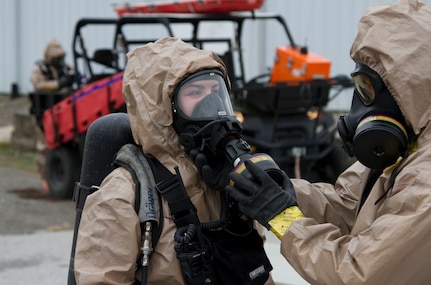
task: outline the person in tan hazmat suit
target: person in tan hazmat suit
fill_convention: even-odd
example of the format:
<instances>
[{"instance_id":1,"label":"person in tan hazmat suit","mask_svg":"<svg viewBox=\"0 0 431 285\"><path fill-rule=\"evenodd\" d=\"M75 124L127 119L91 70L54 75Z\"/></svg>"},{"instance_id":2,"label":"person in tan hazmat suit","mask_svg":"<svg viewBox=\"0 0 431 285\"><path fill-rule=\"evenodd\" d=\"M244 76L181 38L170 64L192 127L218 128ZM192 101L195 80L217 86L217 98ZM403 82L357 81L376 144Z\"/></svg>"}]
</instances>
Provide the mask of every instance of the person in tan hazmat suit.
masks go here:
<instances>
[{"instance_id":1,"label":"person in tan hazmat suit","mask_svg":"<svg viewBox=\"0 0 431 285\"><path fill-rule=\"evenodd\" d=\"M164 38L130 51L123 79L123 91L132 132L135 143L142 147L143 152L156 158L173 174L177 166L188 195L196 208L200 223L215 221L220 219L221 204L220 195L228 181L228 175L234 166L222 162L216 166L206 162L215 159L198 152L191 150L189 155L180 138L192 119L192 129L196 128L195 124L212 122L211 114L214 106L218 106L218 114L234 116L229 96L229 82L224 63L215 53L198 49L176 38ZM136 272L136 263L142 244L139 216L135 213L135 183L129 171L124 167L118 167L105 178L99 190L87 197L83 211L78 233L74 263L75 276L78 284L131 284L142 275ZM166 199L161 196L162 231L149 261L146 284L155 285L165 285L186 284L180 264L176 256L174 236L177 230ZM260 282L243 284L274 284L268 269ZM261 244L264 238L263 229L257 222L252 222L259 231L258 238ZM154 189L154 177L140 182ZM262 273L260 265L253 273Z\"/></svg>"},{"instance_id":2,"label":"person in tan hazmat suit","mask_svg":"<svg viewBox=\"0 0 431 285\"><path fill-rule=\"evenodd\" d=\"M46 45L44 53L44 59L36 62L32 70L31 78L30 79L33 85L34 91L56 91L66 87L70 87L73 82L73 67L65 63L66 52L59 41L55 39L51 39Z\"/></svg>"},{"instance_id":3,"label":"person in tan hazmat suit","mask_svg":"<svg viewBox=\"0 0 431 285\"><path fill-rule=\"evenodd\" d=\"M46 45L44 53L44 59L36 62L32 70L30 81L31 81L35 92L65 92L67 93L73 82L73 67L65 63L65 59L66 53L59 41L55 39L51 39ZM36 162L40 176L43 180L45 189L48 190L48 185L45 179L45 157L47 148L43 130L40 129L35 122L36 142Z\"/></svg>"},{"instance_id":4,"label":"person in tan hazmat suit","mask_svg":"<svg viewBox=\"0 0 431 285\"><path fill-rule=\"evenodd\" d=\"M351 57L356 64L352 76L355 86L351 109L345 116L340 117L338 129L345 148L350 155L355 155L358 161L340 175L334 185L322 183L310 183L304 180L293 179L290 191L281 191L268 175L251 165L246 165L255 178L255 183L238 173L230 173L234 185L225 187L229 194L239 201L239 210L263 223L281 239L281 253L299 274L311 284L429 284L431 279L428 262L431 255L431 169L431 78L429 74L431 63L431 10L424 4L415 0L401 0L391 4L380 4L369 7L359 22L358 32L350 51ZM271 207L272 196L281 193L288 198L296 196L299 209L293 202L291 207L281 208Z\"/></svg>"}]
</instances>

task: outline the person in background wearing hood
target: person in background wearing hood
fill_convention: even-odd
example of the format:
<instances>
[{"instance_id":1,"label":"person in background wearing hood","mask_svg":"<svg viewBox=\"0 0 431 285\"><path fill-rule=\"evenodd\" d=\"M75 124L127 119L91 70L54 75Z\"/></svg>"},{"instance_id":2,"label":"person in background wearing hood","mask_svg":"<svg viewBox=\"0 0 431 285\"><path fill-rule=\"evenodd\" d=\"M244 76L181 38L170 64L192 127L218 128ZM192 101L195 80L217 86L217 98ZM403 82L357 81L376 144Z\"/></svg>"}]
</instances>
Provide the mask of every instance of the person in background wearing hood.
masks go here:
<instances>
[{"instance_id":1,"label":"person in background wearing hood","mask_svg":"<svg viewBox=\"0 0 431 285\"><path fill-rule=\"evenodd\" d=\"M68 92L73 83L73 67L65 63L65 59L66 53L61 44L55 39L51 39L47 44L44 53L44 59L36 62L32 70L30 81L31 81L35 92ZM44 168L45 164L45 157L47 148L43 132L35 122L36 138L36 162L38 167L38 171L43 181L45 190L49 190L45 178Z\"/></svg>"},{"instance_id":2,"label":"person in background wearing hood","mask_svg":"<svg viewBox=\"0 0 431 285\"><path fill-rule=\"evenodd\" d=\"M123 78L123 96L125 100L134 142L143 152L154 157L173 174L179 172L185 190L195 208L200 223L210 224L220 219L222 206L221 197L229 198L223 191L233 166L218 159L222 158L199 152L196 148L202 149L199 144L204 140L191 141L195 130L209 131L219 123L235 122L229 95L229 81L224 63L214 52L198 49L176 38L167 37L132 50L127 55L128 59ZM131 284L137 279L141 279L142 284L159 285L174 285L191 284L186 282L176 251L178 244L174 238L178 229L176 225L177 217L171 214L171 210L165 196L153 195L152 199L160 199L162 216L157 224L162 225L160 237L153 243L154 251L150 257L146 277L136 271L143 271L136 264L143 238L140 228L140 217L135 210L135 183L129 170L123 164L111 172L102 182L100 189L87 197L83 210L78 233L74 263L75 278L78 284ZM228 284L274 284L269 272L272 268L270 264L260 263L247 274L248 282L235 281ZM229 270L235 270L249 261L256 262L245 254L234 265L223 264L227 276ZM256 222L249 220L262 249L263 227ZM140 186L154 191L154 179L141 174ZM196 144L191 150L184 146L185 142ZM125 154L122 147L116 159ZM213 284L214 280L207 281L198 284ZM152 209L157 207L158 203L153 202ZM134 161L140 155L132 155ZM191 276L197 272L187 273ZM215 165L209 162L220 162ZM241 243L243 239L236 238ZM152 214L155 218L160 215Z\"/></svg>"},{"instance_id":3,"label":"person in background wearing hood","mask_svg":"<svg viewBox=\"0 0 431 285\"><path fill-rule=\"evenodd\" d=\"M44 59L36 62L33 68L31 76L31 81L33 85L34 91L57 91L63 88L71 87L73 82L73 67L65 63L66 52L58 40L52 38L47 44L44 53Z\"/></svg>"},{"instance_id":4,"label":"person in background wearing hood","mask_svg":"<svg viewBox=\"0 0 431 285\"><path fill-rule=\"evenodd\" d=\"M292 184L289 190L284 191L264 172L247 162L247 168L254 176L254 182L233 171L230 175L234 185L225 187L229 194L238 201L240 210L245 214L259 221L277 235L281 241L281 253L298 273L311 284L430 284L431 276L429 261L431 254L431 84L430 68L431 64L431 10L424 4L416 0L401 0L391 4L380 4L369 7L359 22L358 33L349 53L356 65L352 75L355 86L351 109L345 116L340 117L338 128L345 150L359 160L339 176L334 185L291 179ZM272 207L273 196L279 199L282 194L286 200L294 200L281 207Z\"/></svg>"}]
</instances>

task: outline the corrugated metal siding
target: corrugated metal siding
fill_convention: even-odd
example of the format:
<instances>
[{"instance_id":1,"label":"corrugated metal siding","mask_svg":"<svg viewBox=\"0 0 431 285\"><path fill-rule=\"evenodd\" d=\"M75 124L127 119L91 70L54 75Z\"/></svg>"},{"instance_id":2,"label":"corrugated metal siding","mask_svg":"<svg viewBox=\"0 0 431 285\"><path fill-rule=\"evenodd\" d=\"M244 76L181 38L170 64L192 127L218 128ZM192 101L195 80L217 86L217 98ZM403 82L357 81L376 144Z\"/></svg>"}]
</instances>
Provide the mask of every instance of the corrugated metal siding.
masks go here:
<instances>
[{"instance_id":1,"label":"corrugated metal siding","mask_svg":"<svg viewBox=\"0 0 431 285\"><path fill-rule=\"evenodd\" d=\"M16 39L15 35L17 34L16 29L15 18L15 14L17 1L13 0L6 0L3 4L0 10L0 37L1 41L0 48L0 64L1 68L0 79L0 92L6 92L10 91L10 84L17 80L18 76L17 72L16 51Z\"/></svg>"},{"instance_id":2,"label":"corrugated metal siding","mask_svg":"<svg viewBox=\"0 0 431 285\"><path fill-rule=\"evenodd\" d=\"M76 0L72 1L62 0L2 0L2 9L0 9L0 36L2 40L0 56L2 69L0 80L0 93L9 93L12 82L17 82L21 93L27 93L33 89L29 81L31 69L35 61L42 57L46 42L54 37L62 42L68 54L67 61L72 62L71 54L72 34L77 20L84 17L117 17L112 6L115 1L99 0ZM324 1L320 0L288 0L266 0L263 11L280 13L285 17L296 42L301 45L306 44L311 50L332 60L331 74L349 74L353 66L349 56L350 47L357 30L357 22L368 6L382 1L374 0L349 1L341 0ZM266 49L262 43L265 38L269 40L276 35L259 28L250 38L249 43L262 54L270 58L275 51ZM336 109L347 109L350 104L350 96L342 94L331 106ZM254 56L255 68L264 68L262 59L257 61ZM103 41L103 34L99 34L100 40ZM431 0L424 1L430 6Z\"/></svg>"}]
</instances>

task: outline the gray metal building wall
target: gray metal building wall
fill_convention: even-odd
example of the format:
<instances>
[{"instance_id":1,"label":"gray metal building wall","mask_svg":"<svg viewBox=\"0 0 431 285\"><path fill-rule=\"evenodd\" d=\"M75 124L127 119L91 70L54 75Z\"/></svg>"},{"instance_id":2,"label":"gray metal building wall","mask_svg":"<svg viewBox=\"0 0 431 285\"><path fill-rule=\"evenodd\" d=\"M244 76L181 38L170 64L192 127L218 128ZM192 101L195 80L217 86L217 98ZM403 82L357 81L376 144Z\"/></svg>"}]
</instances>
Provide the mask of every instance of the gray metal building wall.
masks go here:
<instances>
[{"instance_id":1,"label":"gray metal building wall","mask_svg":"<svg viewBox=\"0 0 431 285\"><path fill-rule=\"evenodd\" d=\"M1 0L2 6L0 10L0 59L2 71L0 78L0 93L10 93L12 83L18 83L20 94L25 94L32 90L29 78L34 62L42 57L46 42L52 38L57 38L64 46L68 54L66 61L72 62L71 54L72 35L76 21L84 17L116 17L113 7L115 0L76 0L72 1L62 0ZM357 24L359 19L369 5L382 2L395 2L395 0L363 0L359 1L347 0L266 0L261 10L279 13L284 16L297 43L307 45L309 49L325 57L332 61L331 75L344 74L349 74L353 67L349 54L350 47L357 30ZM331 105L333 109L345 109L349 107L351 98L351 94L339 96ZM262 30L258 33L250 36L263 40L271 40L273 36L269 31ZM263 47L255 46L259 53L268 56L273 56L274 51L266 51ZM422 1L431 6L431 0L426 0ZM145 1L129 1L137 3ZM102 33L99 37L104 38ZM162 2L166 0L152 2Z\"/></svg>"},{"instance_id":2,"label":"gray metal building wall","mask_svg":"<svg viewBox=\"0 0 431 285\"><path fill-rule=\"evenodd\" d=\"M72 1L62 0L0 0L3 5L0 11L0 59L2 71L0 78L0 93L8 93L13 82L17 83L19 87L20 93L27 93L33 89L29 80L31 70L35 61L42 58L46 43L52 38L56 38L61 42L68 53L66 60L72 62L71 54L72 34L77 20L83 17L117 17L112 7L113 1L107 0L76 0Z\"/></svg>"}]
</instances>

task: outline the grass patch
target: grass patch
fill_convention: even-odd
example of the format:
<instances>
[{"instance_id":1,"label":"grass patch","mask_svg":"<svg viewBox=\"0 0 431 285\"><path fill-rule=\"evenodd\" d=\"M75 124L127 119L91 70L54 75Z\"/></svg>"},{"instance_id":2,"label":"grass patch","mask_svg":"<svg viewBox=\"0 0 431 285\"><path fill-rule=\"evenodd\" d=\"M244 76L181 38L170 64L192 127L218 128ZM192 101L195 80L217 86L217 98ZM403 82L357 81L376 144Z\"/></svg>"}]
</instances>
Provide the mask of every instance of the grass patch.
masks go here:
<instances>
[{"instance_id":1,"label":"grass patch","mask_svg":"<svg viewBox=\"0 0 431 285\"><path fill-rule=\"evenodd\" d=\"M31 151L19 152L13 149L10 144L6 143L0 143L0 167L5 167L17 169L24 170L37 173L37 167L35 159L36 153Z\"/></svg>"}]
</instances>

